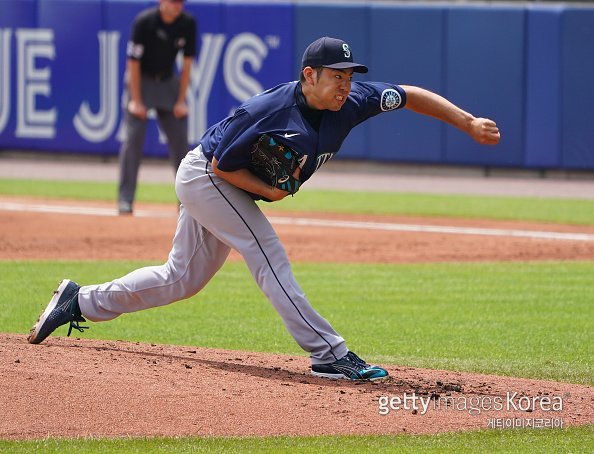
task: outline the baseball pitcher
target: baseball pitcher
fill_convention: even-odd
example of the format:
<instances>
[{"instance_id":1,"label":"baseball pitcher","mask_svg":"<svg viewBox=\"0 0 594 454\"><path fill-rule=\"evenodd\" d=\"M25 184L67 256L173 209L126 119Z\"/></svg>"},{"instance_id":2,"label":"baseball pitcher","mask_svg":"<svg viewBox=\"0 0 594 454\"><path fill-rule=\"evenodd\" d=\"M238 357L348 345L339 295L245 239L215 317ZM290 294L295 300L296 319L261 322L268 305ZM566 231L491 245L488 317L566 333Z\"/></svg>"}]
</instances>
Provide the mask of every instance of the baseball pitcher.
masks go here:
<instances>
[{"instance_id":1,"label":"baseball pitcher","mask_svg":"<svg viewBox=\"0 0 594 454\"><path fill-rule=\"evenodd\" d=\"M369 364L348 349L345 341L312 306L296 281L281 241L254 200L277 201L294 194L325 163L333 157L352 128L371 117L404 108L437 118L463 131L481 144L497 144L501 136L494 121L473 116L436 94L417 87L381 82L356 82L352 80L354 73L367 73L368 67L354 62L352 49L345 41L324 36L310 44L304 52L299 80L277 86L245 102L231 116L212 126L203 136L198 147L188 153L177 172L176 193L182 205L171 252L165 265L138 269L123 277L103 284L81 286L67 279L62 281L47 307L31 330L29 342L40 343L59 326L69 323L71 329L85 329L78 324L86 319L96 322L111 320L122 314L164 305L191 297L201 290L222 266L232 248L239 251L258 285L282 318L286 328L296 341L311 357L311 372L317 376L336 379L377 380L389 376L384 368Z\"/></svg>"}]
</instances>

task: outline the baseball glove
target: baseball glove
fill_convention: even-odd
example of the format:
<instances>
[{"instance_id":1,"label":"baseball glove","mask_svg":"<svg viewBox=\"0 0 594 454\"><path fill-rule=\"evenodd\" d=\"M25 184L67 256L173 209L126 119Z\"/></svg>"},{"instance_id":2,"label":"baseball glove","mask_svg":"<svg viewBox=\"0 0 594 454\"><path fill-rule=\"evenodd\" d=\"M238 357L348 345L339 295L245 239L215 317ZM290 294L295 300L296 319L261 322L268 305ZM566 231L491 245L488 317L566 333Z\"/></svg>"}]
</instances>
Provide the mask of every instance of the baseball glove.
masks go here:
<instances>
[{"instance_id":1,"label":"baseball glove","mask_svg":"<svg viewBox=\"0 0 594 454\"><path fill-rule=\"evenodd\" d=\"M282 144L276 139L264 133L254 145L251 154L251 165L250 170L259 178L272 186L288 192L292 195L296 193L300 186L300 181L293 176L299 165L299 153L287 146Z\"/></svg>"}]
</instances>

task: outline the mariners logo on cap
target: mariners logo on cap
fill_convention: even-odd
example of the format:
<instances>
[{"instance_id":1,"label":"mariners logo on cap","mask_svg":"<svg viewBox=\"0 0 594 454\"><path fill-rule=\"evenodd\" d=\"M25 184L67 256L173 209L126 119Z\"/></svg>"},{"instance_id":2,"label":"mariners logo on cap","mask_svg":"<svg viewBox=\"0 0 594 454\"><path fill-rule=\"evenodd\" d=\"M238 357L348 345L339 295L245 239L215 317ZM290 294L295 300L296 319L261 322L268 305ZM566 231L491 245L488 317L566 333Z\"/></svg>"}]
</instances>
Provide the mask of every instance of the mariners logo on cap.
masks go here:
<instances>
[{"instance_id":1,"label":"mariners logo on cap","mask_svg":"<svg viewBox=\"0 0 594 454\"><path fill-rule=\"evenodd\" d=\"M398 91L394 89L387 89L382 92L381 98L381 102L380 106L382 111L388 111L393 110L399 107L401 103L401 97Z\"/></svg>"}]
</instances>

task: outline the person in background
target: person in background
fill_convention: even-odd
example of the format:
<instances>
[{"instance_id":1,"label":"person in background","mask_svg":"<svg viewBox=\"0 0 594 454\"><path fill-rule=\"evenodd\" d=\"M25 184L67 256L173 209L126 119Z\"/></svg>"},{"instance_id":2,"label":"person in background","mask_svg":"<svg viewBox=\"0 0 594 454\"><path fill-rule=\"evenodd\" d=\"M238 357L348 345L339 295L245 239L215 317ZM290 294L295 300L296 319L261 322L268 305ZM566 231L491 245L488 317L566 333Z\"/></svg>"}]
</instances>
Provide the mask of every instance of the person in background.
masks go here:
<instances>
[{"instance_id":1,"label":"person in background","mask_svg":"<svg viewBox=\"0 0 594 454\"><path fill-rule=\"evenodd\" d=\"M120 173L119 177L118 208L120 214L132 214L139 168L145 140L148 110L155 109L160 127L167 137L170 161L176 172L184 156L189 151L186 96L193 60L197 52L197 27L195 18L184 10L184 0L159 0L158 6L147 9L138 14L133 22L131 36L127 46L126 87L123 98L124 120L124 138L119 155ZM177 55L183 52L183 65L178 75L175 67Z\"/></svg>"}]
</instances>

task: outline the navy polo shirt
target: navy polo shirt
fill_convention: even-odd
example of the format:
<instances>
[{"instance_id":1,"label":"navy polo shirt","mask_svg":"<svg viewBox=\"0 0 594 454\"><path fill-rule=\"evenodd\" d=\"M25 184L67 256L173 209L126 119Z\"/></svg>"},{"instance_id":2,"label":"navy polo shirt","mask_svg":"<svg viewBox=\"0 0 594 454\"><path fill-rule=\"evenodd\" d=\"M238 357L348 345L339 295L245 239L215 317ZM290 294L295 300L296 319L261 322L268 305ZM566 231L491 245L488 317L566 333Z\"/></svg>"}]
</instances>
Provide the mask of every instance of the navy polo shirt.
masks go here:
<instances>
[{"instance_id":1,"label":"navy polo shirt","mask_svg":"<svg viewBox=\"0 0 594 454\"><path fill-rule=\"evenodd\" d=\"M380 82L353 82L347 101L339 111L317 111L307 106L299 82L290 82L275 87L251 98L239 107L233 115L214 125L206 131L200 142L204 153L209 161L216 157L219 169L227 172L250 167L250 158L252 148L262 134L267 134L301 154L301 182L307 181L318 168L334 156L339 150L344 140L352 129L365 120L383 112L403 108L406 102L406 93L399 85Z\"/></svg>"}]
</instances>

